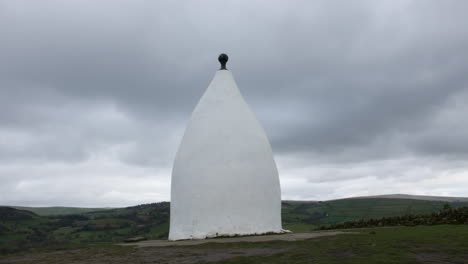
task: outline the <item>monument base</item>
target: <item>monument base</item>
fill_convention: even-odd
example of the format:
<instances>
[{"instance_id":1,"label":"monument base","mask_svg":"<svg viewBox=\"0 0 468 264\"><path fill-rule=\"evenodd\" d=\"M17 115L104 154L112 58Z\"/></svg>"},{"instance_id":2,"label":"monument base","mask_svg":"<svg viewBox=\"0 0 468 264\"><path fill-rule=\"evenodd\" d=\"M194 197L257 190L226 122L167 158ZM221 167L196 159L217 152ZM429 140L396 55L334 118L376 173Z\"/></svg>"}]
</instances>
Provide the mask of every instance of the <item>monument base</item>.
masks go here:
<instances>
[{"instance_id":1,"label":"monument base","mask_svg":"<svg viewBox=\"0 0 468 264\"><path fill-rule=\"evenodd\" d=\"M170 241L194 240L204 239L217 238L237 237L250 236L260 236L265 235L280 234L291 233L291 231L283 229L282 229L278 231L271 231L252 233L247 233L249 232L243 233L214 233L200 234L196 234L190 237L191 238L175 239L167 239Z\"/></svg>"}]
</instances>

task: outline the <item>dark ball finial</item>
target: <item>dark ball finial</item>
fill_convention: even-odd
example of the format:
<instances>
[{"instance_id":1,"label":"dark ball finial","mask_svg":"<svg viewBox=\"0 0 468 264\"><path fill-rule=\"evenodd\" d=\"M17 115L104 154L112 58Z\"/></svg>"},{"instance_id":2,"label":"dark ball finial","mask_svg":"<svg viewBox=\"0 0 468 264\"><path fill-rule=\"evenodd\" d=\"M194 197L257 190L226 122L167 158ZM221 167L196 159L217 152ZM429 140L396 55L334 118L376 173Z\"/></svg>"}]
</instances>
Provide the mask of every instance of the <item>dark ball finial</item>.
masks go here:
<instances>
[{"instance_id":1,"label":"dark ball finial","mask_svg":"<svg viewBox=\"0 0 468 264\"><path fill-rule=\"evenodd\" d=\"M226 65L227 62L229 58L226 54L223 53L219 55L218 60L220 62L221 66L220 70L227 70Z\"/></svg>"}]
</instances>

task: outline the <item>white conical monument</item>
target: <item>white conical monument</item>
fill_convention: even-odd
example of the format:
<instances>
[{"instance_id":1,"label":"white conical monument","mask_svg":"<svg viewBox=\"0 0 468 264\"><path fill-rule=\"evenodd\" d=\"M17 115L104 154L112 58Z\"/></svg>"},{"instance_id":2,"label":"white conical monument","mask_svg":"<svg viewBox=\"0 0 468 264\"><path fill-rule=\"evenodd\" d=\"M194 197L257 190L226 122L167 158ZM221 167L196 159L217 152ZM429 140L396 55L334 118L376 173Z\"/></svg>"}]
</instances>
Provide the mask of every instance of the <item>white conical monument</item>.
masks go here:
<instances>
[{"instance_id":1,"label":"white conical monument","mask_svg":"<svg viewBox=\"0 0 468 264\"><path fill-rule=\"evenodd\" d=\"M172 175L171 192L171 208L169 240L192 239L201 239L209 237L283 232L281 222L281 194L278 174L270 144L263 129L242 97L231 72L226 69L227 55L221 53L219 60L222 66L217 72L192 114L175 159Z\"/></svg>"}]
</instances>

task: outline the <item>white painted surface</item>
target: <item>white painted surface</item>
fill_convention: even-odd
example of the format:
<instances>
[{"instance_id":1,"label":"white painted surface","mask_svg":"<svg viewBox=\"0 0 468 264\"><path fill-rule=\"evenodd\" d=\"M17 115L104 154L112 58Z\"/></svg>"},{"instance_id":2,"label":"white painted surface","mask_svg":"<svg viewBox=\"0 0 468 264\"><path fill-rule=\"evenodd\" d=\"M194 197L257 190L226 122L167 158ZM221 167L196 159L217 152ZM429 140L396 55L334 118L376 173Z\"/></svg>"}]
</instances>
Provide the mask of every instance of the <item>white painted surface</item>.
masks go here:
<instances>
[{"instance_id":1,"label":"white painted surface","mask_svg":"<svg viewBox=\"0 0 468 264\"><path fill-rule=\"evenodd\" d=\"M230 71L221 70L216 72L214 78L194 110L175 159L172 175L171 192L171 210L169 240L190 239L201 239L214 236L256 234L271 232L282 232L281 219L281 194L278 174L269 142L263 129L242 97Z\"/></svg>"}]
</instances>

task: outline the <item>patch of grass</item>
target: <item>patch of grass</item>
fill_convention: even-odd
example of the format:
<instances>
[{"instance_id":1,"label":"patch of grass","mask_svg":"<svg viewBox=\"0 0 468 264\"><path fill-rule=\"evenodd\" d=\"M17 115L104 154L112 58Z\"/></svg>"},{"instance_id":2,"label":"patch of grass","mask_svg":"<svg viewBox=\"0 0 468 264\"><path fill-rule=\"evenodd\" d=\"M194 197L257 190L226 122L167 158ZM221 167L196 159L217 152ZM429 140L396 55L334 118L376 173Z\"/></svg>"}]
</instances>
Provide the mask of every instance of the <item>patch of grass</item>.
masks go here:
<instances>
[{"instance_id":1,"label":"patch of grass","mask_svg":"<svg viewBox=\"0 0 468 264\"><path fill-rule=\"evenodd\" d=\"M24 253L15 255L6 261L17 264L52 263L89 263L91 259L96 263L164 263L168 262L236 264L249 263L274 263L355 264L390 264L403 263L407 264L440 263L465 263L468 256L468 225L440 225L436 226L392 227L344 230L360 233L316 238L300 241L243 242L229 243L209 243L193 246L183 246L159 248L151 248L123 247L105 244L98 244L75 247L64 247L59 250L38 250L33 253ZM211 259L222 251L226 256L221 259ZM246 252L263 251L259 254L248 256Z\"/></svg>"},{"instance_id":2,"label":"patch of grass","mask_svg":"<svg viewBox=\"0 0 468 264\"><path fill-rule=\"evenodd\" d=\"M153 239L164 239L168 237L169 224L168 222L160 225L154 226L151 228L149 233L148 234L148 238Z\"/></svg>"},{"instance_id":3,"label":"patch of grass","mask_svg":"<svg viewBox=\"0 0 468 264\"><path fill-rule=\"evenodd\" d=\"M270 256L238 257L212 263L227 263L231 264L250 263L328 263L353 264L380 263L384 264L397 263L427 263L429 259L433 263L465 263L468 256L468 225L441 225L435 226L400 227L359 229L360 234L340 235L333 237L327 237L291 242L280 241L267 243L244 243L215 245L211 243L210 247L262 247L269 246L273 248L284 247L292 247L291 250Z\"/></svg>"},{"instance_id":4,"label":"patch of grass","mask_svg":"<svg viewBox=\"0 0 468 264\"><path fill-rule=\"evenodd\" d=\"M292 232L310 232L316 230L318 226L312 224L300 223L285 223L283 226L283 228Z\"/></svg>"}]
</instances>

